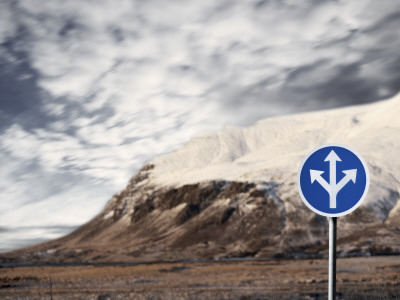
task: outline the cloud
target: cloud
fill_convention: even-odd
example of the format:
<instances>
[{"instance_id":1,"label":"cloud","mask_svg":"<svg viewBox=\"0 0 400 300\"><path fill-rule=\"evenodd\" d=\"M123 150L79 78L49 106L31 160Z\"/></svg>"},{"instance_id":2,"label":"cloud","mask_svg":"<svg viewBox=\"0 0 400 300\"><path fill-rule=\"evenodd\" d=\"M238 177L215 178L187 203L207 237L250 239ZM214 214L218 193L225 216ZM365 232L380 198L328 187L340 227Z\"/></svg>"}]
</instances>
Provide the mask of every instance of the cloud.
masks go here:
<instances>
[{"instance_id":1,"label":"cloud","mask_svg":"<svg viewBox=\"0 0 400 300\"><path fill-rule=\"evenodd\" d=\"M19 226L47 224L71 226L83 222L96 213L112 194L122 188L132 174L146 162L159 155L173 150L199 132L217 130L226 125L249 125L259 119L275 115L376 101L391 96L400 89L399 19L400 5L397 1L279 1L275 0L223 1L119 1L117 6L113 0L93 1L3 1L0 5L0 88L2 95L0 106L0 153L2 186L1 197L15 202L1 202L0 226L8 226L13 222L20 222ZM61 211L68 211L68 216L60 222L58 217Z\"/></svg>"},{"instance_id":2,"label":"cloud","mask_svg":"<svg viewBox=\"0 0 400 300\"><path fill-rule=\"evenodd\" d=\"M27 227L23 227L4 228L0 228L0 239L3 241L0 247L0 251L6 251L13 248L27 246L38 243L43 242L47 240L56 238L65 233L73 230L77 227L73 226L43 226L33 227L31 226Z\"/></svg>"},{"instance_id":3,"label":"cloud","mask_svg":"<svg viewBox=\"0 0 400 300\"><path fill-rule=\"evenodd\" d=\"M47 2L39 6L30 1L21 2L19 10L20 20L23 26L32 28L29 46L32 66L42 75L38 85L55 97L65 97L70 101L80 102L84 111L93 111L107 105L120 112L119 106L125 109L135 106L132 113L143 109L143 103L154 103L154 97L169 105L171 96L180 96L179 105L182 109L190 102L196 102L200 107L207 102L213 101L218 104L214 116L220 115L221 110L233 111L251 109L255 104L265 108L272 106L264 116L293 112L303 108L316 109L377 100L377 95L364 88L376 77L364 76L368 71L368 64L380 64L382 72L388 71L389 64L383 61L399 59L396 51L398 44L398 18L393 17L400 9L396 2L385 1L381 6L370 0L360 4L353 1L307 1L300 3L289 1L239 1L216 4L211 1L205 1L200 4L183 4L179 1L159 2L121 2L121 7L115 8L112 2L104 0L100 6L87 1L82 8L80 2L71 1L64 5ZM323 92L316 94L317 89L331 91L326 85L334 86L341 76L352 66L360 68L349 81L361 92L350 91L344 98L341 91L337 97L327 99ZM380 80L375 85L380 98L394 94L398 88L398 78L394 78L391 71L390 79ZM240 118L239 124L247 124L262 116L250 114L245 118ZM302 89L298 88L299 79L292 83L293 75L301 72L304 76ZM325 67L320 66L311 73L304 73L305 69L322 61ZM234 123L238 121L236 117L228 114L225 123ZM51 101L48 105L53 107L58 106ZM307 106L300 99L307 99ZM366 94L371 96L361 100Z\"/></svg>"},{"instance_id":4,"label":"cloud","mask_svg":"<svg viewBox=\"0 0 400 300\"><path fill-rule=\"evenodd\" d=\"M11 37L16 33L17 29L17 25L13 20L12 2L5 0L7 1L2 1L0 4L0 43L2 43L6 40Z\"/></svg>"}]
</instances>

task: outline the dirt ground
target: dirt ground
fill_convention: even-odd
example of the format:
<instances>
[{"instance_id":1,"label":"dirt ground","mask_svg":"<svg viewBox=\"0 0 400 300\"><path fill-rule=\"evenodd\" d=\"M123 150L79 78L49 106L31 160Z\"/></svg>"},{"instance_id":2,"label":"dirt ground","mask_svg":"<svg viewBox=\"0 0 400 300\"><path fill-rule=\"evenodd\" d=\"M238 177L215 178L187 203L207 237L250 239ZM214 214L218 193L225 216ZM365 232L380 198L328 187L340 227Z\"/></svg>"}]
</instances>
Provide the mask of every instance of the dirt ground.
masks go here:
<instances>
[{"instance_id":1,"label":"dirt ground","mask_svg":"<svg viewBox=\"0 0 400 300\"><path fill-rule=\"evenodd\" d=\"M305 260L237 261L224 261L188 263L164 263L143 265L85 266L9 267L0 268L0 299L159 299L327 299L328 261L325 259ZM338 299L400 299L400 256L395 256L381 257L345 258L338 259L337 268L337 283Z\"/></svg>"}]
</instances>

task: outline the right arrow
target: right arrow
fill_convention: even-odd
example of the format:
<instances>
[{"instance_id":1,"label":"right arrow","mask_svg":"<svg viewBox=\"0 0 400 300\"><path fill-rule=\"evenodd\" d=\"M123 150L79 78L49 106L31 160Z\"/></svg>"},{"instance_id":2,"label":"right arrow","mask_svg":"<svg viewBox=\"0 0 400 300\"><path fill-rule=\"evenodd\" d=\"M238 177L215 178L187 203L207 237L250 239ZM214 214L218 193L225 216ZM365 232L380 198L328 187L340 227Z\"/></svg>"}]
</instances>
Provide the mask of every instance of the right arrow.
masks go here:
<instances>
[{"instance_id":1,"label":"right arrow","mask_svg":"<svg viewBox=\"0 0 400 300\"><path fill-rule=\"evenodd\" d=\"M337 192L339 192L350 180L354 183L356 182L357 170L358 169L349 169L351 170L347 170L341 171L345 174L345 178L344 176L337 185Z\"/></svg>"}]
</instances>

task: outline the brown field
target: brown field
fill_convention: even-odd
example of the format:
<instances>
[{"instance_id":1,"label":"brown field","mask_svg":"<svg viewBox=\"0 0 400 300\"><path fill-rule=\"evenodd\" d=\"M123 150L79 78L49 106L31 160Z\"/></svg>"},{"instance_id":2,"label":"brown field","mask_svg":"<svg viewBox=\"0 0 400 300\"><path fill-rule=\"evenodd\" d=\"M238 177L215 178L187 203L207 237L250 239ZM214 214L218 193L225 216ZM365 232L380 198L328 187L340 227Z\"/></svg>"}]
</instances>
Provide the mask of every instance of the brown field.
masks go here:
<instances>
[{"instance_id":1,"label":"brown field","mask_svg":"<svg viewBox=\"0 0 400 300\"><path fill-rule=\"evenodd\" d=\"M83 266L14 267L0 268L0 299L196 299L327 299L328 263L326 259L303 260L240 261L184 263L160 263L143 265ZM400 299L400 256L395 256L381 257L345 258L338 259L337 270L337 283L338 299Z\"/></svg>"}]
</instances>

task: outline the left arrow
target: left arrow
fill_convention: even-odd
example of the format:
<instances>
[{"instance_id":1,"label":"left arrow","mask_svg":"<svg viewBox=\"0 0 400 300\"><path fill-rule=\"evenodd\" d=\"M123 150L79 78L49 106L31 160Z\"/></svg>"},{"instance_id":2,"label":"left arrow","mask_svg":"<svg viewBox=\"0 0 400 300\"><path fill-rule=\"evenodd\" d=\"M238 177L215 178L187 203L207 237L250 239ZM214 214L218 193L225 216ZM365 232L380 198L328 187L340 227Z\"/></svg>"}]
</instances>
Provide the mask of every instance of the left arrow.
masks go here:
<instances>
[{"instance_id":1,"label":"left arrow","mask_svg":"<svg viewBox=\"0 0 400 300\"><path fill-rule=\"evenodd\" d=\"M321 175L325 172L324 171L314 170L310 169L310 173L311 181L312 184L315 180L329 193L331 193L331 188L330 186Z\"/></svg>"}]
</instances>

